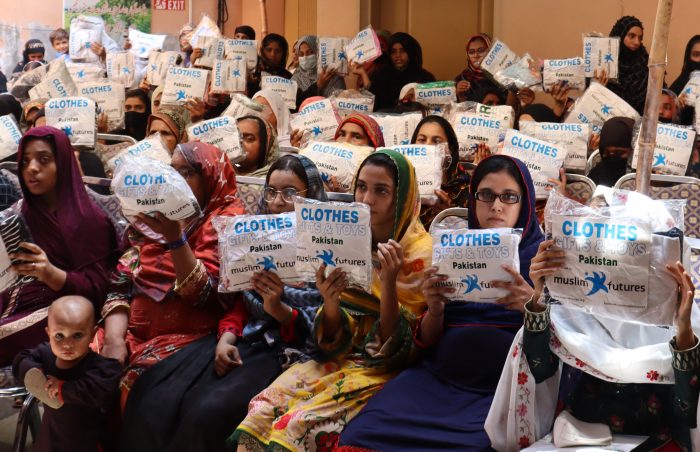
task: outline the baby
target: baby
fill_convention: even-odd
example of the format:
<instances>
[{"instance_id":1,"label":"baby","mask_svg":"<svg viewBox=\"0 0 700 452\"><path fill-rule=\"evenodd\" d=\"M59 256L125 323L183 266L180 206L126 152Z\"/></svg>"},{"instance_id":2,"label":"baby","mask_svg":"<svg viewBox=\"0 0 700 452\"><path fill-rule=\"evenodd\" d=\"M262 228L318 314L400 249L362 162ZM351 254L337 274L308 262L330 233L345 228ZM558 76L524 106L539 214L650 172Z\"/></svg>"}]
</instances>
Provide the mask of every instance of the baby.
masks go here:
<instances>
[{"instance_id":1,"label":"baby","mask_svg":"<svg viewBox=\"0 0 700 452\"><path fill-rule=\"evenodd\" d=\"M116 399L122 368L117 360L105 358L90 350L89 345L96 331L94 306L86 298L79 296L66 296L55 300L49 308L47 332L50 344L45 343L33 349L21 352L14 360L13 369L15 377L24 382L28 390L46 405L41 428L34 444L33 451L79 451L83 452L105 450L100 447L105 432L104 409Z\"/></svg>"}]
</instances>

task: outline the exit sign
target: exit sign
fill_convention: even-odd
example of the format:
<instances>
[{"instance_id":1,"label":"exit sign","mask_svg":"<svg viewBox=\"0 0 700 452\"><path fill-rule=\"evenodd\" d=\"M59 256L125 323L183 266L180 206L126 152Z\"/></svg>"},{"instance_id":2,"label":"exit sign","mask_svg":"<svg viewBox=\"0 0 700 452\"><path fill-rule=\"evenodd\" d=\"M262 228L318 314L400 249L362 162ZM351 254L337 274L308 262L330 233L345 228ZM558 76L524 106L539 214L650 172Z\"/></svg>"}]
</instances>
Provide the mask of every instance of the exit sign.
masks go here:
<instances>
[{"instance_id":1,"label":"exit sign","mask_svg":"<svg viewBox=\"0 0 700 452\"><path fill-rule=\"evenodd\" d=\"M185 11L185 0L153 0L153 10L172 10Z\"/></svg>"}]
</instances>

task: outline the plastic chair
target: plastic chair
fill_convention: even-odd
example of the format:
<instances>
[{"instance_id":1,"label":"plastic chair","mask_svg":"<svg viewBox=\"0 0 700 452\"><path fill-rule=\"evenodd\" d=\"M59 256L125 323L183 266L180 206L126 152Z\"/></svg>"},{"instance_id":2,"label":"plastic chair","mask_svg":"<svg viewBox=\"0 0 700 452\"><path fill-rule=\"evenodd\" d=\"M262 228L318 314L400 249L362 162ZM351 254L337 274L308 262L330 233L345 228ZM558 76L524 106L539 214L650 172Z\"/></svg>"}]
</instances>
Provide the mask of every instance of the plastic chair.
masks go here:
<instances>
[{"instance_id":1,"label":"plastic chair","mask_svg":"<svg viewBox=\"0 0 700 452\"><path fill-rule=\"evenodd\" d=\"M23 386L13 387L0 389L0 399L9 398L13 400L20 397L24 397L24 400L18 416L12 450L14 452L24 452L28 430L31 431L32 437L36 439L41 423L41 417L39 411L39 403L37 399L29 393Z\"/></svg>"},{"instance_id":2,"label":"plastic chair","mask_svg":"<svg viewBox=\"0 0 700 452\"><path fill-rule=\"evenodd\" d=\"M429 232L432 233L435 227L449 217L457 217L466 222L466 218L468 217L468 209L460 207L451 207L440 212L436 215L431 223L429 228ZM466 225L463 227L467 227Z\"/></svg>"},{"instance_id":3,"label":"plastic chair","mask_svg":"<svg viewBox=\"0 0 700 452\"><path fill-rule=\"evenodd\" d=\"M590 172L602 159L599 150L596 150L589 156L584 173L587 176Z\"/></svg>"},{"instance_id":4,"label":"plastic chair","mask_svg":"<svg viewBox=\"0 0 700 452\"><path fill-rule=\"evenodd\" d=\"M566 189L572 199L585 205L592 198L596 188L596 184L589 178L583 175L566 173L567 182Z\"/></svg>"}]
</instances>

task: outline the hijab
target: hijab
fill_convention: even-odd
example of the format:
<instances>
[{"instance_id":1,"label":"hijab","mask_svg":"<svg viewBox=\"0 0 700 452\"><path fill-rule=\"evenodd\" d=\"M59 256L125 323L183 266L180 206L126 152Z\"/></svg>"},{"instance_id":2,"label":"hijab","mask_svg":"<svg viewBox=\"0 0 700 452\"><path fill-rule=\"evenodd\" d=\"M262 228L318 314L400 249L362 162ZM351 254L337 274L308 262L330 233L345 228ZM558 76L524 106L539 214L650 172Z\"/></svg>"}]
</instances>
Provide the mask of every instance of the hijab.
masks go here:
<instances>
[{"instance_id":1,"label":"hijab","mask_svg":"<svg viewBox=\"0 0 700 452\"><path fill-rule=\"evenodd\" d=\"M681 71L678 77L673 83L670 88L675 94L679 95L689 80L692 72L700 70L700 62L695 62L690 59L692 49L696 44L700 43L700 35L694 35L688 42L685 50L683 64Z\"/></svg>"},{"instance_id":2,"label":"hijab","mask_svg":"<svg viewBox=\"0 0 700 452\"><path fill-rule=\"evenodd\" d=\"M556 123L560 122L561 118L557 117L553 110L549 107L543 104L530 104L521 110L521 116L524 114L530 115L536 122L549 122Z\"/></svg>"},{"instance_id":3,"label":"hijab","mask_svg":"<svg viewBox=\"0 0 700 452\"><path fill-rule=\"evenodd\" d=\"M177 145L175 152L181 153L190 166L203 177L205 204L202 208L203 214L201 218L196 219L186 227L187 240L196 258L200 260L211 277L218 278L220 262L218 256L218 237L211 220L217 216L233 216L245 214L243 205L237 196L237 188L234 170L226 155L215 146L199 142L191 142ZM166 244L147 240L140 248L139 263L140 267L133 273L134 285L142 293L150 297L153 301L160 302L164 300L174 284L176 275L173 261Z\"/></svg>"},{"instance_id":4,"label":"hijab","mask_svg":"<svg viewBox=\"0 0 700 452\"><path fill-rule=\"evenodd\" d=\"M139 141L145 138L148 124L149 124L149 116L151 113L151 101L148 96L143 90L137 88L127 91L126 95L126 99L134 97L139 98L145 106L145 111L143 112L129 111L125 112L125 126L126 134Z\"/></svg>"},{"instance_id":5,"label":"hijab","mask_svg":"<svg viewBox=\"0 0 700 452\"><path fill-rule=\"evenodd\" d=\"M234 34L240 34L238 33L245 34L248 40L255 40L256 36L255 30L250 26L248 25L243 25L236 27L234 30Z\"/></svg>"},{"instance_id":6,"label":"hijab","mask_svg":"<svg viewBox=\"0 0 700 452\"><path fill-rule=\"evenodd\" d=\"M261 148L264 147L259 154L258 169L246 175L252 177L266 177L270 167L279 157L279 147L277 141L277 136L275 131L270 123L259 117L250 115L238 118L238 121L245 120L253 120L258 123L259 133L259 141Z\"/></svg>"},{"instance_id":7,"label":"hijab","mask_svg":"<svg viewBox=\"0 0 700 452\"><path fill-rule=\"evenodd\" d=\"M183 107L167 106L162 106L157 113L153 113L148 118L147 129L147 133L150 134L151 125L154 119L158 119L164 122L176 138L179 144L185 138L187 122L188 124L187 111Z\"/></svg>"},{"instance_id":8,"label":"hijab","mask_svg":"<svg viewBox=\"0 0 700 452\"><path fill-rule=\"evenodd\" d=\"M289 144L290 135L289 130L290 114L285 102L279 94L268 88L259 91L252 97L255 99L261 97L267 100L271 109L277 120L277 137L279 144L284 146Z\"/></svg>"},{"instance_id":9,"label":"hijab","mask_svg":"<svg viewBox=\"0 0 700 452\"><path fill-rule=\"evenodd\" d=\"M352 113L344 118L340 123L335 133L334 140L337 140L340 134L342 127L347 123L352 123L361 127L365 132L370 140L370 145L375 148L383 147L385 144L381 128L375 120L369 116L361 113Z\"/></svg>"},{"instance_id":10,"label":"hijab","mask_svg":"<svg viewBox=\"0 0 700 452\"><path fill-rule=\"evenodd\" d=\"M313 67L306 69L299 65L292 76L292 80L296 81L298 86L301 91L306 91L310 86L316 82L317 78L317 67L315 64ZM307 44L310 48L315 56L318 54L317 43L317 37L312 35L305 35L298 40L295 46L295 50L298 56L300 50L301 44Z\"/></svg>"},{"instance_id":11,"label":"hijab","mask_svg":"<svg viewBox=\"0 0 700 452\"><path fill-rule=\"evenodd\" d=\"M618 68L618 78L617 82L610 83L609 88L614 92L619 95L638 112L642 114L646 97L646 93L648 77L648 60L649 56L645 47L642 44L635 52L625 46L624 39L631 28L636 27L643 28L641 21L633 16L624 16L617 21L610 33L610 37L620 37L620 46Z\"/></svg>"},{"instance_id":12,"label":"hijab","mask_svg":"<svg viewBox=\"0 0 700 452\"><path fill-rule=\"evenodd\" d=\"M276 161L280 163L284 159L295 159L299 161L304 171L306 180L301 179L305 182L307 188L303 197L324 202L328 201L328 197L320 174L314 162L307 157L297 154L287 154ZM269 214L267 202L261 196L259 207L261 214ZM278 169L274 163L267 173L263 192L268 186L270 177L273 172Z\"/></svg>"},{"instance_id":13,"label":"hijab","mask_svg":"<svg viewBox=\"0 0 700 452\"><path fill-rule=\"evenodd\" d=\"M605 154L606 148L610 146L632 148L632 137L634 125L634 120L623 117L614 117L605 122L601 130L599 146L601 161L589 172L588 177L594 181L597 185L604 185L609 187L613 187L619 178L626 174L627 166L627 159L623 159L618 157L611 157ZM630 150L630 158L632 153Z\"/></svg>"},{"instance_id":14,"label":"hijab","mask_svg":"<svg viewBox=\"0 0 700 452\"><path fill-rule=\"evenodd\" d=\"M467 57L467 66L458 78L458 79L468 81L471 83L478 81L484 80L486 77L482 70L473 65L468 56ZM478 33L471 36L467 42L465 49L468 52L470 44L476 40L483 40L487 49L491 48L492 39L487 33Z\"/></svg>"},{"instance_id":15,"label":"hijab","mask_svg":"<svg viewBox=\"0 0 700 452\"><path fill-rule=\"evenodd\" d=\"M155 102L159 94L160 95L162 100L162 94L164 90L164 85L158 85L160 86L156 87L151 95L151 99L150 103L151 107L151 113L156 112L157 108L156 110Z\"/></svg>"},{"instance_id":16,"label":"hijab","mask_svg":"<svg viewBox=\"0 0 700 452\"><path fill-rule=\"evenodd\" d=\"M5 93L6 94L0 94L0 116L11 115L15 118L17 124L19 125L23 110L21 105L19 101L13 96L9 94Z\"/></svg>"}]
</instances>

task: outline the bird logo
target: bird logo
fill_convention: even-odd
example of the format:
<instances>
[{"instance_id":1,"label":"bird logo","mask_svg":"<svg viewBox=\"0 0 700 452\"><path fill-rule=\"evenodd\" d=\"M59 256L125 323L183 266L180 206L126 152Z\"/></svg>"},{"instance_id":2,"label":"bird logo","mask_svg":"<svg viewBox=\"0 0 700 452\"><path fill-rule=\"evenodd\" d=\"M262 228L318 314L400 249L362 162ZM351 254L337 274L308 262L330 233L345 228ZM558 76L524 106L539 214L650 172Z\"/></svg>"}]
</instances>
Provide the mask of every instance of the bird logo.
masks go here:
<instances>
[{"instance_id":1,"label":"bird logo","mask_svg":"<svg viewBox=\"0 0 700 452\"><path fill-rule=\"evenodd\" d=\"M259 265L263 266L263 270L277 270L277 267L272 256L266 256L268 257L264 257L256 262Z\"/></svg>"},{"instance_id":2,"label":"bird logo","mask_svg":"<svg viewBox=\"0 0 700 452\"><path fill-rule=\"evenodd\" d=\"M334 254L332 250L325 250L320 253L316 255L316 258L320 259L323 263L324 264L328 266L336 266L335 261L334 263L333 256Z\"/></svg>"},{"instance_id":3,"label":"bird logo","mask_svg":"<svg viewBox=\"0 0 700 452\"><path fill-rule=\"evenodd\" d=\"M157 65L155 64L151 64L151 69L152 71L156 71L157 69Z\"/></svg>"},{"instance_id":4,"label":"bird logo","mask_svg":"<svg viewBox=\"0 0 700 452\"><path fill-rule=\"evenodd\" d=\"M466 285L466 289L463 294L468 294L475 290L481 291L482 290L479 284L479 280L477 275L467 275L460 281Z\"/></svg>"},{"instance_id":5,"label":"bird logo","mask_svg":"<svg viewBox=\"0 0 700 452\"><path fill-rule=\"evenodd\" d=\"M73 135L72 127L70 126L64 126L66 127L62 127L61 129L65 134L68 137L74 136Z\"/></svg>"},{"instance_id":6,"label":"bird logo","mask_svg":"<svg viewBox=\"0 0 700 452\"><path fill-rule=\"evenodd\" d=\"M346 55L344 51L342 51L338 53L338 60L346 60Z\"/></svg>"},{"instance_id":7,"label":"bird logo","mask_svg":"<svg viewBox=\"0 0 700 452\"><path fill-rule=\"evenodd\" d=\"M313 133L315 137L321 134L322 132L321 128L318 126L314 126L312 129L312 133Z\"/></svg>"},{"instance_id":8,"label":"bird logo","mask_svg":"<svg viewBox=\"0 0 700 452\"><path fill-rule=\"evenodd\" d=\"M241 74L239 69L236 69L232 71L232 75L235 77L241 77Z\"/></svg>"},{"instance_id":9,"label":"bird logo","mask_svg":"<svg viewBox=\"0 0 700 452\"><path fill-rule=\"evenodd\" d=\"M603 291L607 293L609 292L605 284L606 280L606 276L603 272L597 273L599 272L592 272L592 276L587 273L584 279L592 284L592 287L590 291L586 296L593 295L599 291Z\"/></svg>"},{"instance_id":10,"label":"bird logo","mask_svg":"<svg viewBox=\"0 0 700 452\"><path fill-rule=\"evenodd\" d=\"M176 99L177 101L186 99L185 91L183 90L178 90L176 93L177 98Z\"/></svg>"},{"instance_id":11,"label":"bird logo","mask_svg":"<svg viewBox=\"0 0 700 452\"><path fill-rule=\"evenodd\" d=\"M611 115L612 107L606 104L602 104L604 105L601 108L601 112L606 115Z\"/></svg>"},{"instance_id":12,"label":"bird logo","mask_svg":"<svg viewBox=\"0 0 700 452\"><path fill-rule=\"evenodd\" d=\"M130 69L127 67L123 67L122 72L125 74L130 74Z\"/></svg>"},{"instance_id":13,"label":"bird logo","mask_svg":"<svg viewBox=\"0 0 700 452\"><path fill-rule=\"evenodd\" d=\"M362 50L358 50L356 53L356 59L358 59L358 60L364 56L364 52Z\"/></svg>"},{"instance_id":14,"label":"bird logo","mask_svg":"<svg viewBox=\"0 0 700 452\"><path fill-rule=\"evenodd\" d=\"M614 62L614 59L612 54L610 53L606 53L608 54L604 55L604 62L610 62L610 63Z\"/></svg>"},{"instance_id":15,"label":"bird logo","mask_svg":"<svg viewBox=\"0 0 700 452\"><path fill-rule=\"evenodd\" d=\"M655 161L654 159L653 167L657 166L666 165L666 158L665 154L661 153L659 153L654 155Z\"/></svg>"},{"instance_id":16,"label":"bird logo","mask_svg":"<svg viewBox=\"0 0 700 452\"><path fill-rule=\"evenodd\" d=\"M81 70L76 73L77 77L81 79L84 78L85 74L84 70Z\"/></svg>"}]
</instances>

